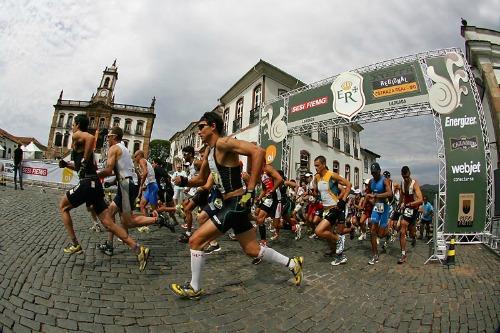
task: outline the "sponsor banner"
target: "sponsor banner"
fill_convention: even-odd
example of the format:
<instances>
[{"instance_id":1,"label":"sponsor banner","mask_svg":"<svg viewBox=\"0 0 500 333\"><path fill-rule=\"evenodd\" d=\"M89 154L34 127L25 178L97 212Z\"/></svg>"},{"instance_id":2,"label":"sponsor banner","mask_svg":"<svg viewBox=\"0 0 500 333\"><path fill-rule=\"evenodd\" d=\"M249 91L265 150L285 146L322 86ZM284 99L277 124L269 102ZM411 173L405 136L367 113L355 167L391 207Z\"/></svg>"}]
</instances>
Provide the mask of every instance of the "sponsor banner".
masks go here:
<instances>
[{"instance_id":1,"label":"sponsor banner","mask_svg":"<svg viewBox=\"0 0 500 333\"><path fill-rule=\"evenodd\" d=\"M483 232L486 219L487 191L486 162L484 151L484 143L477 110L469 80L463 68L464 62L460 55L456 53L449 53L445 56L432 58L427 60L429 77L434 81L433 85L429 90L429 101L434 110L440 114L445 146L446 169L446 206L444 232L451 233Z\"/></svg>"},{"instance_id":2,"label":"sponsor banner","mask_svg":"<svg viewBox=\"0 0 500 333\"><path fill-rule=\"evenodd\" d=\"M280 100L262 108L261 113L261 118L259 134L260 138L260 146L267 151L265 158L267 164L271 164L277 170L282 169L281 162L283 147L282 141L285 139L288 133L287 126L283 119L285 114L284 101ZM311 107L305 104L303 107ZM295 111L299 113L303 111ZM299 109L302 106L298 106Z\"/></svg>"},{"instance_id":3,"label":"sponsor banner","mask_svg":"<svg viewBox=\"0 0 500 333\"><path fill-rule=\"evenodd\" d=\"M314 122L328 120L338 117L343 117L351 120L357 115L375 110L398 107L427 102L428 101L426 85L422 71L418 62L411 62L406 64L395 65L389 68L372 71L361 74L350 72L343 73L337 76L333 83L328 83L324 85L298 93L289 97L288 118L289 128L303 125Z\"/></svg>"},{"instance_id":4,"label":"sponsor banner","mask_svg":"<svg viewBox=\"0 0 500 333\"><path fill-rule=\"evenodd\" d=\"M29 180L51 183L74 185L78 184L78 176L73 170L66 168L59 168L58 164L39 161L22 161L22 173L23 181L31 181ZM4 159L0 159L0 173L3 169L4 176L14 178L14 164L12 160Z\"/></svg>"}]
</instances>

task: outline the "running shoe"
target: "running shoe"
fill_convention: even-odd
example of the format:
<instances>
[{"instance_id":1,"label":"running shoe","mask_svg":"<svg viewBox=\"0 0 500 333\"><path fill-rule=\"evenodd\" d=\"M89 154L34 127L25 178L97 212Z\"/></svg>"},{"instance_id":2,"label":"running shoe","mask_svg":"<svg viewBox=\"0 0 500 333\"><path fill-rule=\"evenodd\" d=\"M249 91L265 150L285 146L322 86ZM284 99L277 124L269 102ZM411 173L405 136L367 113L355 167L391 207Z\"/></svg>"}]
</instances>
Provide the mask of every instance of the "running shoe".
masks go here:
<instances>
[{"instance_id":1,"label":"running shoe","mask_svg":"<svg viewBox=\"0 0 500 333\"><path fill-rule=\"evenodd\" d=\"M231 233L228 233L228 238L229 236L230 240L236 241L237 239L234 233L233 232L229 232Z\"/></svg>"},{"instance_id":2,"label":"running shoe","mask_svg":"<svg viewBox=\"0 0 500 333\"><path fill-rule=\"evenodd\" d=\"M318 239L318 236L314 233L310 235L309 238L310 239Z\"/></svg>"},{"instance_id":3,"label":"running shoe","mask_svg":"<svg viewBox=\"0 0 500 333\"><path fill-rule=\"evenodd\" d=\"M181 224L181 228L186 229L188 229L188 225L185 223L183 224Z\"/></svg>"},{"instance_id":4,"label":"running shoe","mask_svg":"<svg viewBox=\"0 0 500 333\"><path fill-rule=\"evenodd\" d=\"M169 289L176 295L182 298L190 299L192 300L196 300L200 298L204 293L203 289L196 291L191 287L190 283L187 283L183 285L175 284L171 284L169 285Z\"/></svg>"},{"instance_id":5,"label":"running shoe","mask_svg":"<svg viewBox=\"0 0 500 333\"><path fill-rule=\"evenodd\" d=\"M184 214L183 206L180 204L179 203L176 207L176 213L183 218L185 217L185 212Z\"/></svg>"},{"instance_id":6,"label":"running shoe","mask_svg":"<svg viewBox=\"0 0 500 333\"><path fill-rule=\"evenodd\" d=\"M190 235L186 234L188 233L184 233L179 237L178 241L182 243L188 243L189 241Z\"/></svg>"},{"instance_id":7,"label":"running shoe","mask_svg":"<svg viewBox=\"0 0 500 333\"><path fill-rule=\"evenodd\" d=\"M361 234L358 238L359 241L366 240L366 233L361 233Z\"/></svg>"},{"instance_id":8,"label":"running shoe","mask_svg":"<svg viewBox=\"0 0 500 333\"><path fill-rule=\"evenodd\" d=\"M301 239L302 233L302 226L300 224L296 224L295 235L296 233L295 240L297 240Z\"/></svg>"},{"instance_id":9,"label":"running shoe","mask_svg":"<svg viewBox=\"0 0 500 333\"><path fill-rule=\"evenodd\" d=\"M93 223L92 227L88 228L91 230L97 232L101 232L102 230L100 225L98 224L100 223L94 222Z\"/></svg>"},{"instance_id":10,"label":"running shoe","mask_svg":"<svg viewBox=\"0 0 500 333\"><path fill-rule=\"evenodd\" d=\"M142 271L145 269L149 255L150 251L149 248L143 247L145 246L140 246L140 250L137 256L137 258L139 262L139 270Z\"/></svg>"},{"instance_id":11,"label":"running shoe","mask_svg":"<svg viewBox=\"0 0 500 333\"><path fill-rule=\"evenodd\" d=\"M400 264L402 264L406 262L407 260L407 256L405 255L401 255L401 256L397 263Z\"/></svg>"},{"instance_id":12,"label":"running shoe","mask_svg":"<svg viewBox=\"0 0 500 333\"><path fill-rule=\"evenodd\" d=\"M295 257L292 259L295 263L295 266L291 269L290 270L294 276L294 281L296 286L300 286L303 276L303 266L304 258L301 256L297 256L299 257Z\"/></svg>"},{"instance_id":13,"label":"running shoe","mask_svg":"<svg viewBox=\"0 0 500 333\"><path fill-rule=\"evenodd\" d=\"M62 250L68 254L73 254L77 253L77 254L82 252L83 251L80 244L75 245L71 244L70 244Z\"/></svg>"},{"instance_id":14,"label":"running shoe","mask_svg":"<svg viewBox=\"0 0 500 333\"><path fill-rule=\"evenodd\" d=\"M371 265L373 265L379 262L379 257L376 255L375 255L369 260L368 264Z\"/></svg>"},{"instance_id":15,"label":"running shoe","mask_svg":"<svg viewBox=\"0 0 500 333\"><path fill-rule=\"evenodd\" d=\"M336 266L347 263L347 257L343 254L339 255L338 255L335 260L331 262L331 265Z\"/></svg>"},{"instance_id":16,"label":"running shoe","mask_svg":"<svg viewBox=\"0 0 500 333\"><path fill-rule=\"evenodd\" d=\"M138 231L142 233L149 233L150 231L149 227L147 226L141 226L143 227L138 227L137 230Z\"/></svg>"},{"instance_id":17,"label":"running shoe","mask_svg":"<svg viewBox=\"0 0 500 333\"><path fill-rule=\"evenodd\" d=\"M279 234L276 233L272 236L271 236L270 240L273 241L277 240L278 238L279 240Z\"/></svg>"},{"instance_id":18,"label":"running shoe","mask_svg":"<svg viewBox=\"0 0 500 333\"><path fill-rule=\"evenodd\" d=\"M214 245L210 244L204 251L205 254L211 254L211 253L220 251L221 249L219 245L219 244Z\"/></svg>"},{"instance_id":19,"label":"running shoe","mask_svg":"<svg viewBox=\"0 0 500 333\"><path fill-rule=\"evenodd\" d=\"M382 245L382 253L386 253L387 251L387 241L384 241Z\"/></svg>"},{"instance_id":20,"label":"running shoe","mask_svg":"<svg viewBox=\"0 0 500 333\"><path fill-rule=\"evenodd\" d=\"M103 253L109 256L112 256L114 250L112 245L108 244L108 242L105 242L101 244L98 244L97 248Z\"/></svg>"},{"instance_id":21,"label":"running shoe","mask_svg":"<svg viewBox=\"0 0 500 333\"><path fill-rule=\"evenodd\" d=\"M262 262L262 258L258 257L257 257L253 259L252 262L253 265L257 265L261 263Z\"/></svg>"},{"instance_id":22,"label":"running shoe","mask_svg":"<svg viewBox=\"0 0 500 333\"><path fill-rule=\"evenodd\" d=\"M340 254L344 251L345 241L345 235L341 235L339 238L339 240L337 242L336 250L336 254Z\"/></svg>"}]
</instances>

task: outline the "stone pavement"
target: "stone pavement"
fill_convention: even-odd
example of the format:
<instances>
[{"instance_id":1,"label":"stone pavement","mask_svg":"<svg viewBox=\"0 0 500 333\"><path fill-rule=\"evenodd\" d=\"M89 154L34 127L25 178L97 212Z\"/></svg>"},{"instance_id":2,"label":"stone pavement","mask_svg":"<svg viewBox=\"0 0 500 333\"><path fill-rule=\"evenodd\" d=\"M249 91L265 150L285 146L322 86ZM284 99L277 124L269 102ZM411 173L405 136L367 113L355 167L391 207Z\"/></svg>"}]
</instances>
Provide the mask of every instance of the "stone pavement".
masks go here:
<instances>
[{"instance_id":1,"label":"stone pavement","mask_svg":"<svg viewBox=\"0 0 500 333\"><path fill-rule=\"evenodd\" d=\"M62 193L52 189L42 194L39 189L27 187L25 191L15 191L10 187L0 187L0 331L7 332L159 332L282 332L323 332L327 331L366 332L492 332L499 326L500 310L500 277L499 258L481 245L457 246L457 266L450 270L436 263L422 265L428 256L428 248L422 241L409 250L409 263L401 266L396 264L399 253L398 245L394 244L375 266L366 265L370 255L368 241L347 241L348 264L335 267L322 254L325 249L323 241L305 239L295 242L286 231L282 240L272 243L273 247L288 255L305 255L305 278L300 288L293 286L290 274L284 267L263 263L255 267L240 250L236 242L221 240L222 250L207 259L202 282L209 295L197 301L179 300L165 289L168 283L189 281L189 253L186 246L177 242L177 235L152 226L152 233L132 235L152 249L152 257L145 271L140 274L135 257L125 246L117 242L114 256L110 258L95 250L95 245L105 239L105 234L88 231L91 224L85 208L79 208L73 214L77 234L85 251L79 255L65 255L61 249L69 242L57 209L58 199Z\"/></svg>"}]
</instances>

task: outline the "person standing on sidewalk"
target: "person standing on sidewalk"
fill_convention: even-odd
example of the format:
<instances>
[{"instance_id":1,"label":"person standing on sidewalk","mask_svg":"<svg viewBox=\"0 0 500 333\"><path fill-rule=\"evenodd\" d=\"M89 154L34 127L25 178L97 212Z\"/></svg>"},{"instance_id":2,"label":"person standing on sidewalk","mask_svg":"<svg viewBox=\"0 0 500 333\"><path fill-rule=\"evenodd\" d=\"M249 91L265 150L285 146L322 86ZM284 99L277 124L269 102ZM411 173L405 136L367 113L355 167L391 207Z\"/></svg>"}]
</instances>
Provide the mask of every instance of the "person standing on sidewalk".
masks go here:
<instances>
[{"instance_id":1,"label":"person standing on sidewalk","mask_svg":"<svg viewBox=\"0 0 500 333\"><path fill-rule=\"evenodd\" d=\"M19 179L20 189L23 190L22 175L22 168L23 152L21 148L21 144L18 144L18 146L14 151L14 180L15 190L17 190L17 174L19 174Z\"/></svg>"}]
</instances>

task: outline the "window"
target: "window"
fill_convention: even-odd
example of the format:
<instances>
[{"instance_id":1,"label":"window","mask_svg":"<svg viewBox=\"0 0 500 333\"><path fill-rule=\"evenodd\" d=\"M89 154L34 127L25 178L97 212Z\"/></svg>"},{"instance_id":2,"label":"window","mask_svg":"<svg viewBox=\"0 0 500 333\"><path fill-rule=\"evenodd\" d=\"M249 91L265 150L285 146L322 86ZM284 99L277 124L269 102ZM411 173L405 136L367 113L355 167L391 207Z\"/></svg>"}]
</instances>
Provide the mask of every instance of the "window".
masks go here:
<instances>
[{"instance_id":1,"label":"window","mask_svg":"<svg viewBox=\"0 0 500 333\"><path fill-rule=\"evenodd\" d=\"M99 123L99 129L101 129L105 128L105 118L100 118Z\"/></svg>"},{"instance_id":2,"label":"window","mask_svg":"<svg viewBox=\"0 0 500 333\"><path fill-rule=\"evenodd\" d=\"M262 86L260 83L259 85L255 87L253 97L253 108L259 107L262 103Z\"/></svg>"},{"instance_id":3,"label":"window","mask_svg":"<svg viewBox=\"0 0 500 333\"><path fill-rule=\"evenodd\" d=\"M116 117L113 119L113 127L118 126L120 126L120 118Z\"/></svg>"},{"instance_id":4,"label":"window","mask_svg":"<svg viewBox=\"0 0 500 333\"><path fill-rule=\"evenodd\" d=\"M126 133L130 133L131 131L132 120L130 119L126 119L125 121L125 125L124 132Z\"/></svg>"},{"instance_id":5,"label":"window","mask_svg":"<svg viewBox=\"0 0 500 333\"><path fill-rule=\"evenodd\" d=\"M63 135L59 132L57 132L55 136L54 146L57 147L61 147L62 143Z\"/></svg>"},{"instance_id":6,"label":"window","mask_svg":"<svg viewBox=\"0 0 500 333\"><path fill-rule=\"evenodd\" d=\"M339 133L340 129L337 127L338 128L334 128L332 132L332 136L333 140L332 139L333 147L334 147L340 150L340 140Z\"/></svg>"},{"instance_id":7,"label":"window","mask_svg":"<svg viewBox=\"0 0 500 333\"><path fill-rule=\"evenodd\" d=\"M357 140L357 133L355 132L352 133L353 137L353 154L355 158L358 158Z\"/></svg>"},{"instance_id":8,"label":"window","mask_svg":"<svg viewBox=\"0 0 500 333\"><path fill-rule=\"evenodd\" d=\"M122 140L126 148L127 147L128 149L129 141L127 140Z\"/></svg>"},{"instance_id":9,"label":"window","mask_svg":"<svg viewBox=\"0 0 500 333\"><path fill-rule=\"evenodd\" d=\"M332 171L336 173L339 173L339 162L335 160L334 162L333 160L332 167Z\"/></svg>"},{"instance_id":10,"label":"window","mask_svg":"<svg viewBox=\"0 0 500 333\"><path fill-rule=\"evenodd\" d=\"M319 142L326 144L328 144L328 135L326 131L320 131L319 134Z\"/></svg>"},{"instance_id":11,"label":"window","mask_svg":"<svg viewBox=\"0 0 500 333\"><path fill-rule=\"evenodd\" d=\"M369 162L368 164L368 159L365 158L364 161L364 173L368 173L368 166Z\"/></svg>"},{"instance_id":12,"label":"window","mask_svg":"<svg viewBox=\"0 0 500 333\"><path fill-rule=\"evenodd\" d=\"M347 163L345 166L345 179L349 180L350 182L350 167Z\"/></svg>"},{"instance_id":13,"label":"window","mask_svg":"<svg viewBox=\"0 0 500 333\"><path fill-rule=\"evenodd\" d=\"M241 98L237 101L236 108L236 113L235 118L237 119L242 117L243 111L243 98Z\"/></svg>"},{"instance_id":14,"label":"window","mask_svg":"<svg viewBox=\"0 0 500 333\"><path fill-rule=\"evenodd\" d=\"M223 113L224 130L224 134L226 135L228 134L228 130L229 112L229 108L226 108Z\"/></svg>"},{"instance_id":15,"label":"window","mask_svg":"<svg viewBox=\"0 0 500 333\"><path fill-rule=\"evenodd\" d=\"M66 124L66 128L68 128L68 129L72 128L73 120L73 114L69 114L68 117Z\"/></svg>"},{"instance_id":16,"label":"window","mask_svg":"<svg viewBox=\"0 0 500 333\"><path fill-rule=\"evenodd\" d=\"M136 134L142 135L143 134L143 130L144 122L142 121L138 121L136 127Z\"/></svg>"},{"instance_id":17,"label":"window","mask_svg":"<svg viewBox=\"0 0 500 333\"><path fill-rule=\"evenodd\" d=\"M345 153L350 154L349 133L349 129L348 127L344 127L343 129L344 139L344 151Z\"/></svg>"},{"instance_id":18,"label":"window","mask_svg":"<svg viewBox=\"0 0 500 333\"><path fill-rule=\"evenodd\" d=\"M301 169L309 170L309 167L310 155L307 151L303 150L301 151L300 152L300 165Z\"/></svg>"},{"instance_id":19,"label":"window","mask_svg":"<svg viewBox=\"0 0 500 333\"><path fill-rule=\"evenodd\" d=\"M69 132L66 131L64 135L63 143L63 147L68 148L69 137L69 135L70 137Z\"/></svg>"},{"instance_id":20,"label":"window","mask_svg":"<svg viewBox=\"0 0 500 333\"><path fill-rule=\"evenodd\" d=\"M108 88L110 80L110 79L111 78L107 77L104 82L104 87L107 88Z\"/></svg>"},{"instance_id":21,"label":"window","mask_svg":"<svg viewBox=\"0 0 500 333\"><path fill-rule=\"evenodd\" d=\"M59 118L58 122L57 127L63 127L64 125L64 119L65 115L64 114L60 114L59 117Z\"/></svg>"},{"instance_id":22,"label":"window","mask_svg":"<svg viewBox=\"0 0 500 333\"><path fill-rule=\"evenodd\" d=\"M140 148L141 142L139 141L134 141L134 148L133 152L135 153L136 151L140 150Z\"/></svg>"},{"instance_id":23,"label":"window","mask_svg":"<svg viewBox=\"0 0 500 333\"><path fill-rule=\"evenodd\" d=\"M288 92L287 91L286 89L285 89L278 89L278 96L280 96Z\"/></svg>"},{"instance_id":24,"label":"window","mask_svg":"<svg viewBox=\"0 0 500 333\"><path fill-rule=\"evenodd\" d=\"M94 117L91 117L89 120L89 128L96 128L96 121Z\"/></svg>"},{"instance_id":25,"label":"window","mask_svg":"<svg viewBox=\"0 0 500 333\"><path fill-rule=\"evenodd\" d=\"M355 188L359 188L359 169L356 167L355 166L354 173L354 186Z\"/></svg>"}]
</instances>

